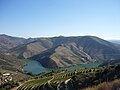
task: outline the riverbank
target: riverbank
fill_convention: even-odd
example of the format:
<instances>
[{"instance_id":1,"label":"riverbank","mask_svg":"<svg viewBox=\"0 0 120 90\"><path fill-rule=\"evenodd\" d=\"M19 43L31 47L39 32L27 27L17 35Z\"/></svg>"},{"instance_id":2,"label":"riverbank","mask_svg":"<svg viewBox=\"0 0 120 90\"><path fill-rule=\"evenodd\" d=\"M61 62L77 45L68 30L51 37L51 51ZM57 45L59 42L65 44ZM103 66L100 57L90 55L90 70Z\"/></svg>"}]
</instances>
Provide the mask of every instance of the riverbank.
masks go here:
<instances>
[{"instance_id":1,"label":"riverbank","mask_svg":"<svg viewBox=\"0 0 120 90\"><path fill-rule=\"evenodd\" d=\"M27 60L27 64L23 67L24 71L30 72L35 75L45 72L49 72L53 70L70 70L80 68L94 68L101 64L102 62L97 61L88 63L86 64L75 65L63 68L57 68L59 69L53 68L46 68L41 65L38 61L32 60Z\"/></svg>"}]
</instances>

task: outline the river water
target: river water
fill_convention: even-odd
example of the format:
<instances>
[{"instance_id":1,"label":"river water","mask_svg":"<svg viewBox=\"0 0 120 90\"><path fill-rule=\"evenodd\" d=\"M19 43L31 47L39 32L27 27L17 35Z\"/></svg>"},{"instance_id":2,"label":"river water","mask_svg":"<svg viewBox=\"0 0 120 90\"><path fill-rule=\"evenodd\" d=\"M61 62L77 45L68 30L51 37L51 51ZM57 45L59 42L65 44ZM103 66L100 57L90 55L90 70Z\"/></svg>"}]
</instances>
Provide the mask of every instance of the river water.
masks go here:
<instances>
[{"instance_id":1,"label":"river water","mask_svg":"<svg viewBox=\"0 0 120 90\"><path fill-rule=\"evenodd\" d=\"M34 60L27 60L27 65L23 67L24 70L28 72L32 72L34 74L38 74L43 72L47 72L47 70L38 62Z\"/></svg>"},{"instance_id":2,"label":"river water","mask_svg":"<svg viewBox=\"0 0 120 90\"><path fill-rule=\"evenodd\" d=\"M38 61L32 60L27 60L27 65L23 67L24 70L28 72L32 72L34 74L38 74L44 72L48 72L52 70L56 70L52 68L44 68ZM78 68L93 68L98 66L101 62L95 61L97 62L92 62L87 64L83 64L74 66L67 67L65 68L61 68L65 70L67 70L65 69L70 70Z\"/></svg>"}]
</instances>

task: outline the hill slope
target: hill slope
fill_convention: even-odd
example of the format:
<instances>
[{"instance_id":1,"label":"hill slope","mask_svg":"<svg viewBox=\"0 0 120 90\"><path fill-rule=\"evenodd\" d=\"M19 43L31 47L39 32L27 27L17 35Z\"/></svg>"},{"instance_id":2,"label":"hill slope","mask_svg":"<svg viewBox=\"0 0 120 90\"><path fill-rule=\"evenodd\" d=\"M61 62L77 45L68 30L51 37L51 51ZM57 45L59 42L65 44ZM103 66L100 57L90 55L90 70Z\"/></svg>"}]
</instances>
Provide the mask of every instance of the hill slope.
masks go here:
<instances>
[{"instance_id":1,"label":"hill slope","mask_svg":"<svg viewBox=\"0 0 120 90\"><path fill-rule=\"evenodd\" d=\"M81 37L62 37L52 38L53 46L52 48L45 51L41 53L30 58L31 59L39 61L43 66L48 67L63 67L70 66L72 65L85 63L90 61L99 60L105 61L113 59L119 59L120 57L118 54L120 53L120 51L118 47L114 44L109 42L96 37L90 36L85 36Z\"/></svg>"},{"instance_id":2,"label":"hill slope","mask_svg":"<svg viewBox=\"0 0 120 90\"><path fill-rule=\"evenodd\" d=\"M67 37L59 36L61 37L45 38L31 38L27 39L15 38L15 39L16 40L11 40L14 39L13 36L10 40L8 38L8 41L12 44L1 44L7 47L5 48L6 52L8 50L10 55L11 54L14 55L20 58L28 58L39 61L43 66L48 67L57 67L55 68L61 67L65 67L78 64L86 63L92 61L99 60L106 61L111 60L115 60L120 58L120 45L112 43L94 36L85 36L71 37ZM9 37L11 36L6 36ZM4 37L6 37L5 35Z\"/></svg>"},{"instance_id":3,"label":"hill slope","mask_svg":"<svg viewBox=\"0 0 120 90\"><path fill-rule=\"evenodd\" d=\"M10 49L19 45L19 44L23 44L25 40L26 39L22 38L14 37L2 34L0 36L0 52L6 52Z\"/></svg>"},{"instance_id":4,"label":"hill slope","mask_svg":"<svg viewBox=\"0 0 120 90\"><path fill-rule=\"evenodd\" d=\"M0 52L0 69L8 70L13 71L20 70L20 69L25 63L22 61L13 56L9 55L1 54Z\"/></svg>"},{"instance_id":5,"label":"hill slope","mask_svg":"<svg viewBox=\"0 0 120 90\"><path fill-rule=\"evenodd\" d=\"M18 90L23 90L25 89L30 90L28 89L35 90L83 90L84 88L91 87L95 85L102 84L100 83L105 82L109 83L107 82L115 80L118 79L120 79L120 70L118 69L120 69L120 65L115 65L113 66L101 67L85 69L86 68L81 68L73 70L68 71L64 70L66 71L54 71L47 73L41 74L41 75L36 77L35 79L31 80L28 81L18 87ZM111 90L110 88L111 88L110 86L107 88L103 87L103 88L96 87L98 88L100 89L95 89L95 90ZM116 82L118 83L115 83L114 87L118 88L118 89L111 89L113 90L117 90L119 89L119 85L120 85L119 82L120 80L118 81ZM94 90L93 88L89 90ZM108 86L107 84L106 87Z\"/></svg>"},{"instance_id":6,"label":"hill slope","mask_svg":"<svg viewBox=\"0 0 120 90\"><path fill-rule=\"evenodd\" d=\"M18 57L28 58L40 53L43 53L41 52L48 50L46 49L52 48L52 41L51 43L50 39L44 38L37 38L35 39L34 39L30 40L32 39L27 39L26 42L27 43L21 44L20 45L9 50L9 54L10 53L17 56Z\"/></svg>"},{"instance_id":7,"label":"hill slope","mask_svg":"<svg viewBox=\"0 0 120 90\"><path fill-rule=\"evenodd\" d=\"M76 47L78 46L74 43L64 43L66 44L62 44L54 48L48 50L44 52L34 56L29 59L38 60L43 66L48 67L67 67L72 65L76 65L88 62L92 60L90 56L86 53L83 51L82 51L81 47Z\"/></svg>"}]
</instances>

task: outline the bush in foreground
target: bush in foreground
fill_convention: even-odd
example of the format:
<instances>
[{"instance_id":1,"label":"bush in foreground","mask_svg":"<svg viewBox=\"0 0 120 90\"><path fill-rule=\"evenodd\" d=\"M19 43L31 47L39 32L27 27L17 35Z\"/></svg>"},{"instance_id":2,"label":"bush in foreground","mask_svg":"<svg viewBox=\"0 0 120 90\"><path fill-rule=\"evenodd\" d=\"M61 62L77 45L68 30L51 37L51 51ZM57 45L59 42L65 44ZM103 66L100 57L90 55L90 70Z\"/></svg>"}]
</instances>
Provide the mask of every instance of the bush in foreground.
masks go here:
<instances>
[{"instance_id":1,"label":"bush in foreground","mask_svg":"<svg viewBox=\"0 0 120 90\"><path fill-rule=\"evenodd\" d=\"M120 90L120 78L119 80L115 80L111 82L105 82L93 87L90 87L82 90Z\"/></svg>"}]
</instances>

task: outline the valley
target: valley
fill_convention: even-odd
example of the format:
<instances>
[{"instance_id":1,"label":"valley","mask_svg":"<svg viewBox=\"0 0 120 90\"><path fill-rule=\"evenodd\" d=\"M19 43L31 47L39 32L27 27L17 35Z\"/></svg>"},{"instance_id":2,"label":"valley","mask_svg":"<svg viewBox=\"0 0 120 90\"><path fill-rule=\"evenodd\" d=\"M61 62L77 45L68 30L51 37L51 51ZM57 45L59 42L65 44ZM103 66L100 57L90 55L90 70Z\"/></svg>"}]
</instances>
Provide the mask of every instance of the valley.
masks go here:
<instances>
[{"instance_id":1,"label":"valley","mask_svg":"<svg viewBox=\"0 0 120 90\"><path fill-rule=\"evenodd\" d=\"M26 39L24 38L14 37L6 35L0 35L0 71L1 81L4 82L4 80L8 79L9 80L4 83L0 83L1 84L0 89L5 90L3 89L11 90L9 89L18 90L73 90L84 89L90 87L94 87L94 85L98 85L107 81L107 80L110 82L114 80L120 79L119 65L120 63L120 45L115 43L110 42L106 40L99 38L95 36L76 36L66 37L62 36L47 38L30 38ZM7 76L9 78L4 78L4 74L10 74L10 78L14 78L12 80ZM10 79L11 81L9 82Z\"/></svg>"},{"instance_id":2,"label":"valley","mask_svg":"<svg viewBox=\"0 0 120 90\"><path fill-rule=\"evenodd\" d=\"M91 62L87 64L76 65L63 68L56 69L54 68L46 68L41 65L40 64L39 62L32 60L27 60L27 64L23 67L24 71L29 72L30 72L35 75L45 72L51 72L53 70L71 70L81 68L94 68L100 65L102 62L98 61L94 62Z\"/></svg>"},{"instance_id":3,"label":"valley","mask_svg":"<svg viewBox=\"0 0 120 90\"><path fill-rule=\"evenodd\" d=\"M0 90L120 90L120 0L0 0Z\"/></svg>"}]
</instances>

